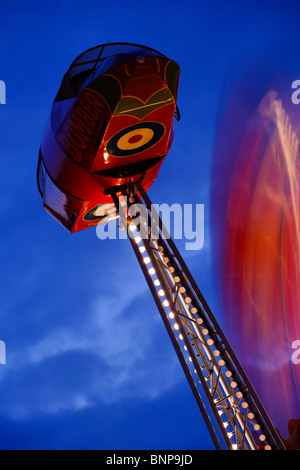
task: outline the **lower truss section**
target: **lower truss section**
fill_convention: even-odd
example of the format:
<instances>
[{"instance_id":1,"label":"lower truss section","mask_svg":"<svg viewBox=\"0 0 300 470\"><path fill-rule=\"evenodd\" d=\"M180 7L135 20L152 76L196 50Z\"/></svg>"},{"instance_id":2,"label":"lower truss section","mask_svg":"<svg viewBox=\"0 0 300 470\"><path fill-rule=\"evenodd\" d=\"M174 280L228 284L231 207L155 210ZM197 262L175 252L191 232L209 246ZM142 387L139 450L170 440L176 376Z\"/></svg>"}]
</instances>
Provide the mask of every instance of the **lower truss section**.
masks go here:
<instances>
[{"instance_id":1,"label":"lower truss section","mask_svg":"<svg viewBox=\"0 0 300 470\"><path fill-rule=\"evenodd\" d=\"M284 449L283 444L243 369L183 260L174 243L167 232L146 193L139 183L132 188L113 188L111 194L122 223L128 230L130 241L179 359L210 434L216 448L233 450Z\"/></svg>"}]
</instances>

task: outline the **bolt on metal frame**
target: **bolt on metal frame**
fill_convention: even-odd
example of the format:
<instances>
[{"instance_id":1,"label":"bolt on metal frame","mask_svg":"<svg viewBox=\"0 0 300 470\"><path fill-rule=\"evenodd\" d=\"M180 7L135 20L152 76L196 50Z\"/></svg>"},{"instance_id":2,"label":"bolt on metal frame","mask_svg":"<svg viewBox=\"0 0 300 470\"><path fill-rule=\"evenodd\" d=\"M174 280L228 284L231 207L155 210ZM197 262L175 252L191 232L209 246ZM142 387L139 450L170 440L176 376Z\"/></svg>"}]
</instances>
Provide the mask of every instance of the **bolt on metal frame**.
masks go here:
<instances>
[{"instance_id":1,"label":"bolt on metal frame","mask_svg":"<svg viewBox=\"0 0 300 470\"><path fill-rule=\"evenodd\" d=\"M110 193L120 217L121 223L128 231L130 241L166 328L216 449L220 450L225 449L233 450L284 449L284 445L216 319L213 315L203 295L198 287L140 182L131 186L111 188ZM143 206L147 211L147 217L139 217L139 210L131 210ZM253 438L255 433L259 442ZM209 405L210 413L206 410ZM133 212L136 216L132 217Z\"/></svg>"}]
</instances>

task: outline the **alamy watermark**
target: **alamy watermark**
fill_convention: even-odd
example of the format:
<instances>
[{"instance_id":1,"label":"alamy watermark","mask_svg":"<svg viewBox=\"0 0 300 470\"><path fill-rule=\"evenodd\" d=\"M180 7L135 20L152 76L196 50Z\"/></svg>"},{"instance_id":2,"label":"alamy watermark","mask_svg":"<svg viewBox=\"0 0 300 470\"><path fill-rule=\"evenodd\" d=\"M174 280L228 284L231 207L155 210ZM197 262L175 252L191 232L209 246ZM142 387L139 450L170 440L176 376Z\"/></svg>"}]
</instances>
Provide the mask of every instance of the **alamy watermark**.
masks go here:
<instances>
[{"instance_id":1,"label":"alamy watermark","mask_svg":"<svg viewBox=\"0 0 300 470\"><path fill-rule=\"evenodd\" d=\"M291 346L294 351L292 355L291 361L292 359L293 364L297 365L300 364L300 340L294 340Z\"/></svg>"},{"instance_id":2,"label":"alamy watermark","mask_svg":"<svg viewBox=\"0 0 300 470\"><path fill-rule=\"evenodd\" d=\"M151 204L151 221L146 207L142 204L137 203L130 206L128 210L128 219L134 221L135 226L139 225L139 236L143 239L159 239L159 233L158 222L160 217L162 223L161 234L166 239L171 237L175 239L186 239L185 246L186 250L200 250L204 244L204 204L184 204L174 203L171 206L165 203L161 204ZM102 240L107 239L123 239L129 237L134 238L134 234L129 230L124 230L124 226L117 220L113 220L107 223L97 225L96 229L97 237ZM105 216L105 209L103 209L103 214L101 214L101 206L98 215Z\"/></svg>"},{"instance_id":3,"label":"alamy watermark","mask_svg":"<svg viewBox=\"0 0 300 470\"><path fill-rule=\"evenodd\" d=\"M6 85L4 81L2 80L0 80L0 104L6 104Z\"/></svg>"},{"instance_id":4,"label":"alamy watermark","mask_svg":"<svg viewBox=\"0 0 300 470\"><path fill-rule=\"evenodd\" d=\"M292 103L296 105L298 105L300 102L300 80L294 80L292 83L291 88L295 90L292 94L291 97Z\"/></svg>"},{"instance_id":5,"label":"alamy watermark","mask_svg":"<svg viewBox=\"0 0 300 470\"><path fill-rule=\"evenodd\" d=\"M0 340L0 364L6 364L6 346L4 341Z\"/></svg>"}]
</instances>

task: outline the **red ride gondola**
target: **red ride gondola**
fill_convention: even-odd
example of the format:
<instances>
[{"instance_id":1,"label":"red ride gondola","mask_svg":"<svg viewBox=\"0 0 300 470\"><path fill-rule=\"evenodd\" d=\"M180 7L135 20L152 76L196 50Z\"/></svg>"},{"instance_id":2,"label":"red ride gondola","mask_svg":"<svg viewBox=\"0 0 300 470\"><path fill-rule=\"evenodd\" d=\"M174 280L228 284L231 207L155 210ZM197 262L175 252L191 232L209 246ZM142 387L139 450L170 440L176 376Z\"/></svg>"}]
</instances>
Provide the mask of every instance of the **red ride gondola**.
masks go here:
<instances>
[{"instance_id":1,"label":"red ride gondola","mask_svg":"<svg viewBox=\"0 0 300 470\"><path fill-rule=\"evenodd\" d=\"M44 202L44 209L72 233L109 221L117 217L115 207L109 194L109 188L129 184L140 180L146 192L155 180L165 157L171 146L173 139L173 124L174 116L179 117L177 106L177 92L180 69L178 64L155 50L135 44L111 43L92 48L80 55L72 64L63 78L60 88L54 101L42 140L39 156L37 177L39 190Z\"/></svg>"}]
</instances>

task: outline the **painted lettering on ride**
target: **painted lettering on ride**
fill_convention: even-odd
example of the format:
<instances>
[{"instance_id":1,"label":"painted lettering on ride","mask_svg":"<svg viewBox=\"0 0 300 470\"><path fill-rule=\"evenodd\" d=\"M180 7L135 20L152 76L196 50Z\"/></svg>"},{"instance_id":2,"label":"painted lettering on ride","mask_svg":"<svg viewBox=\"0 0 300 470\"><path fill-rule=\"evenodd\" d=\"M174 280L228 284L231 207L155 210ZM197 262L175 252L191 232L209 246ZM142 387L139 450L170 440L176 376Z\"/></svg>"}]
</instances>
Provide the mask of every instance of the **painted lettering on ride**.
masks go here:
<instances>
[{"instance_id":1,"label":"painted lettering on ride","mask_svg":"<svg viewBox=\"0 0 300 470\"><path fill-rule=\"evenodd\" d=\"M96 130L103 114L105 107L104 103L100 96L90 90L86 89L82 94L69 115L64 122L57 134L57 141L68 156L78 163L82 163L85 154L95 140Z\"/></svg>"}]
</instances>

